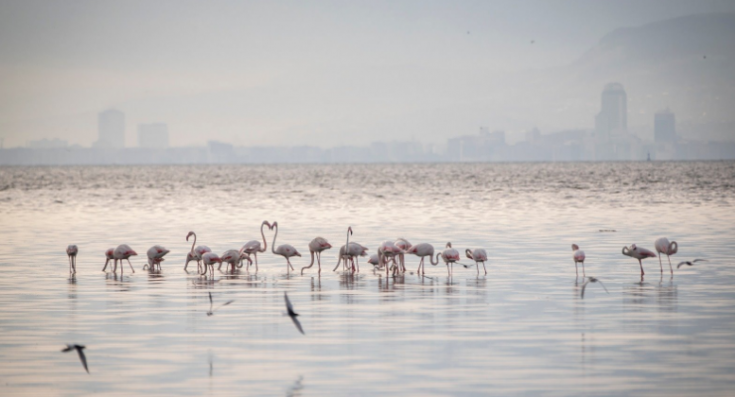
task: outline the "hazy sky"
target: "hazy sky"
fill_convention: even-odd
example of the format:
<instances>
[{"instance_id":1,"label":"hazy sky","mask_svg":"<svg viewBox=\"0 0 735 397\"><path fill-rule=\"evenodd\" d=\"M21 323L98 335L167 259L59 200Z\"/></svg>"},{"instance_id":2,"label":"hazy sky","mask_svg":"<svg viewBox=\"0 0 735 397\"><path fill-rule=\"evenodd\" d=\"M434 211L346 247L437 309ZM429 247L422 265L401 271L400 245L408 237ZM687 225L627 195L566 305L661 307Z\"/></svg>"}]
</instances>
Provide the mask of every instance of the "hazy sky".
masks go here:
<instances>
[{"instance_id":1,"label":"hazy sky","mask_svg":"<svg viewBox=\"0 0 735 397\"><path fill-rule=\"evenodd\" d=\"M0 1L0 134L6 147L22 145L31 139L60 138L86 146L97 140L96 112L112 106L127 113L127 146L137 146L137 123L168 122L172 145L200 145L212 138L242 145L308 144L327 147L343 144L364 144L375 140L414 139L439 143L448 137L476 132L479 125L502 130L519 126L518 122L504 124L502 115L492 115L488 86L503 87L504 75L520 71L551 68L573 62L612 30L684 15L715 12L735 12L735 1L446 1L285 2L199 1ZM591 128L594 114L584 114L562 121L539 120L533 107L528 108L527 128ZM590 87L589 100L597 103L602 87Z\"/></svg>"}]
</instances>

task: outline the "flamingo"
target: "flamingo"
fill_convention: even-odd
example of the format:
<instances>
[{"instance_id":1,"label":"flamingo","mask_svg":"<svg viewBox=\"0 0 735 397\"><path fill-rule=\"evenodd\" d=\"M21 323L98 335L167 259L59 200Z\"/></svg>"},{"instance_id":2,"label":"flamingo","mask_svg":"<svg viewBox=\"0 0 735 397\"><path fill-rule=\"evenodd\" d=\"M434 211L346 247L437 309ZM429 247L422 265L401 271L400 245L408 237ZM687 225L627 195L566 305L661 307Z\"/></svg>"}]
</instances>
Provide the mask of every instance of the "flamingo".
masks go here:
<instances>
[{"instance_id":1,"label":"flamingo","mask_svg":"<svg viewBox=\"0 0 735 397\"><path fill-rule=\"evenodd\" d=\"M367 262L369 264L374 265L372 266L377 266L380 264L379 260L379 256L376 254L374 254L370 256Z\"/></svg>"},{"instance_id":2,"label":"flamingo","mask_svg":"<svg viewBox=\"0 0 735 397\"><path fill-rule=\"evenodd\" d=\"M301 255L292 245L286 244L281 245L274 249L278 231L278 223L274 222L271 227L276 229L272 246L272 251L274 254L283 256L287 261L287 273L289 270L295 270L291 264L289 258L295 256L301 257Z\"/></svg>"},{"instance_id":3,"label":"flamingo","mask_svg":"<svg viewBox=\"0 0 735 397\"><path fill-rule=\"evenodd\" d=\"M661 259L661 253L666 254L669 262L671 275L673 276L673 268L670 259L670 255L675 255L678 251L678 243L675 241L668 242L670 241L665 237L661 237L656 240L654 244L656 250L658 254L660 264L661 272L663 274L663 269Z\"/></svg>"},{"instance_id":4,"label":"flamingo","mask_svg":"<svg viewBox=\"0 0 735 397\"><path fill-rule=\"evenodd\" d=\"M231 249L224 252L220 258L221 259L220 264L220 268L223 263L229 264L231 270L234 271L239 262L243 259L242 256L243 255L242 250ZM249 257L245 257L246 260L250 261Z\"/></svg>"},{"instance_id":5,"label":"flamingo","mask_svg":"<svg viewBox=\"0 0 735 397\"><path fill-rule=\"evenodd\" d=\"M304 270L313 266L315 256L316 256L318 267L319 265L319 275L321 272L321 267L320 260L321 252L328 249L332 248L331 244L325 239L321 237L315 237L309 244L309 248L311 256L311 261L310 265L302 268L301 273L302 275Z\"/></svg>"},{"instance_id":6,"label":"flamingo","mask_svg":"<svg viewBox=\"0 0 735 397\"><path fill-rule=\"evenodd\" d=\"M407 253L415 255L421 258L418 269L417 270L417 274L425 274L424 263L424 259L428 256L431 264L435 266L439 263L438 260L438 255L435 263L434 261L434 248L431 244L425 243L414 245L408 249Z\"/></svg>"},{"instance_id":7,"label":"flamingo","mask_svg":"<svg viewBox=\"0 0 735 397\"><path fill-rule=\"evenodd\" d=\"M212 251L209 247L202 245L195 247L197 238L195 232L191 231L187 235L186 240L188 241L191 236L195 237L194 238L191 250L187 255L184 270L186 271L189 261L197 261L198 267L198 272L201 271L201 267L200 263L202 259L202 255Z\"/></svg>"},{"instance_id":8,"label":"flamingo","mask_svg":"<svg viewBox=\"0 0 735 397\"><path fill-rule=\"evenodd\" d=\"M263 228L264 226L268 226L271 231L273 227L268 221L264 220L261 225L260 229L263 240L262 247L260 242L256 240L252 240L244 244L241 250L249 255L253 254L255 259L256 273L258 269L258 265L257 254L259 252L261 253L266 252L267 246L267 242L264 235Z\"/></svg>"},{"instance_id":9,"label":"flamingo","mask_svg":"<svg viewBox=\"0 0 735 397\"><path fill-rule=\"evenodd\" d=\"M479 248L472 251L470 249L466 249L465 253L468 258L476 262L477 273L479 276L479 263L482 262L484 270L487 275L487 271L485 267L485 261L487 261L487 254L485 250L481 248Z\"/></svg>"},{"instance_id":10,"label":"flamingo","mask_svg":"<svg viewBox=\"0 0 735 397\"><path fill-rule=\"evenodd\" d=\"M78 253L78 247L75 245L69 245L66 250L67 256L68 254L69 265L69 269L70 273L76 273L76 257Z\"/></svg>"},{"instance_id":11,"label":"flamingo","mask_svg":"<svg viewBox=\"0 0 735 397\"><path fill-rule=\"evenodd\" d=\"M577 263L582 263L583 269L583 277L585 277L586 276L584 267L585 255L584 251L580 250L578 245L574 244L572 244L573 256L573 258L575 266L575 270L577 277L578 275L578 270Z\"/></svg>"},{"instance_id":12,"label":"flamingo","mask_svg":"<svg viewBox=\"0 0 735 397\"><path fill-rule=\"evenodd\" d=\"M389 271L388 264L388 259L392 259L395 264L395 256L403 252L400 248L399 248L391 241L383 241L378 249L378 253L380 261L381 266L386 265L386 275Z\"/></svg>"},{"instance_id":13,"label":"flamingo","mask_svg":"<svg viewBox=\"0 0 735 397\"><path fill-rule=\"evenodd\" d=\"M348 251L346 250L344 244L340 249L338 258L338 262L333 270L335 272L342 262L346 267L348 260L352 265L353 270L359 272L359 263L356 259L360 256L367 256L367 252L368 248L358 243L350 242Z\"/></svg>"},{"instance_id":14,"label":"flamingo","mask_svg":"<svg viewBox=\"0 0 735 397\"><path fill-rule=\"evenodd\" d=\"M656 257L656 254L649 250L644 248L638 247L634 244L629 247L623 247L622 254L637 259L639 263L641 271L641 276L645 275L642 265L642 259L652 257Z\"/></svg>"},{"instance_id":15,"label":"flamingo","mask_svg":"<svg viewBox=\"0 0 735 397\"><path fill-rule=\"evenodd\" d=\"M164 247L159 245L155 245L147 251L148 263L148 267L153 270L154 270L157 265L160 271L160 262L164 261L163 257L170 252ZM144 268L145 271L145 265Z\"/></svg>"},{"instance_id":16,"label":"flamingo","mask_svg":"<svg viewBox=\"0 0 735 397\"><path fill-rule=\"evenodd\" d=\"M215 276L214 275L214 263L221 263L222 259L212 252L207 252L202 255L202 262L204 266L204 271L199 275L207 275L207 267L209 267L211 277Z\"/></svg>"},{"instance_id":17,"label":"flamingo","mask_svg":"<svg viewBox=\"0 0 735 397\"><path fill-rule=\"evenodd\" d=\"M398 255L399 261L401 268L401 269L404 273L406 269L405 266L405 251L406 251L411 247L411 243L406 240L407 239L402 238L398 238L394 243L395 246L399 248L402 252L401 251Z\"/></svg>"},{"instance_id":18,"label":"flamingo","mask_svg":"<svg viewBox=\"0 0 735 397\"><path fill-rule=\"evenodd\" d=\"M448 274L451 278L450 263L453 268L453 263L460 261L459 260L459 252L455 249L452 248L451 242L447 242L445 248L441 253L437 253L437 262L440 255L447 266Z\"/></svg>"},{"instance_id":19,"label":"flamingo","mask_svg":"<svg viewBox=\"0 0 735 397\"><path fill-rule=\"evenodd\" d=\"M135 272L133 267L129 259L130 256L136 256L137 254L131 247L126 244L121 244L114 250L113 254L114 264L114 268L113 273L116 273L117 266L117 262L120 261L121 270L122 274L123 268L122 260L127 260L133 273Z\"/></svg>"},{"instance_id":20,"label":"flamingo","mask_svg":"<svg viewBox=\"0 0 735 397\"><path fill-rule=\"evenodd\" d=\"M114 260L113 256L114 252L114 248L108 248L105 253L106 257L106 261L102 270L104 273L108 265L111 260Z\"/></svg>"}]
</instances>

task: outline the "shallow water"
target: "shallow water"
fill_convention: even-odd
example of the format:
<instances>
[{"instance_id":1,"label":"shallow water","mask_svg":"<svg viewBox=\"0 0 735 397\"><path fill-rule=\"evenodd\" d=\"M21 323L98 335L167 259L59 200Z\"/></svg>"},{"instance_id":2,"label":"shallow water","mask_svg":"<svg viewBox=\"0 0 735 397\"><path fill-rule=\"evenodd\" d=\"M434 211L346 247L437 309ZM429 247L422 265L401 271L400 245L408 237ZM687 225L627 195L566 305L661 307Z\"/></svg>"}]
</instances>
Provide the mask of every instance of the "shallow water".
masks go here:
<instances>
[{"instance_id":1,"label":"shallow water","mask_svg":"<svg viewBox=\"0 0 735 397\"><path fill-rule=\"evenodd\" d=\"M382 393L424 395L729 395L735 387L735 219L735 162L701 163L503 164L0 168L0 369L0 395L203 395L372 395ZM350 238L375 250L382 240L404 237L413 243L430 242L439 250L449 240L458 248L485 247L490 257L487 276L456 266L450 279L445 266L427 266L427 278L416 276L417 258L408 256L409 274L393 278L372 270L363 257L358 275L333 272L337 249L324 252L321 278L314 267L301 276L298 270L309 262L307 243L318 234L339 247L349 224L356 233ZM187 231L195 230L201 243L220 253L259 237L259 224L263 219L279 222L278 244L291 243L305 256L292 260L297 271L288 275L284 260L268 252L259 256L259 272L218 273L213 281L183 271ZM664 258L665 273L661 276L657 259L644 260L646 275L642 281L636 260L620 255L621 246L635 243L650 249L659 235L678 241L680 248L672 262L706 257L709 261L675 270L671 278ZM102 274L105 249L123 243L131 245L141 255L132 259L136 273ZM603 279L609 295L598 284L589 284L583 300L571 257L571 243L578 243L587 254L586 273ZM142 271L146 249L157 243L171 250L160 273ZM283 292L287 290L307 334L302 337L283 313ZM86 374L74 353L59 353L65 343L85 344L91 375ZM65 247L72 242L80 247L76 277L69 278ZM236 302L207 317L209 291L217 302Z\"/></svg>"}]
</instances>

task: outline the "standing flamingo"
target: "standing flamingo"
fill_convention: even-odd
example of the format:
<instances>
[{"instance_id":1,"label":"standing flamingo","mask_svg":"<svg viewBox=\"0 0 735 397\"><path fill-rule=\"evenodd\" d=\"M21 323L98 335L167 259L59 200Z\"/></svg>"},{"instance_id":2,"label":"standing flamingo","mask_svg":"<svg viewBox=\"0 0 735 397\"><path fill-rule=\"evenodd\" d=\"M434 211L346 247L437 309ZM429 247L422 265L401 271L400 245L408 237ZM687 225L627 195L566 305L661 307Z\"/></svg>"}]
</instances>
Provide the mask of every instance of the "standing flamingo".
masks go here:
<instances>
[{"instance_id":1,"label":"standing flamingo","mask_svg":"<svg viewBox=\"0 0 735 397\"><path fill-rule=\"evenodd\" d=\"M434 258L434 248L431 244L425 243L414 245L408 249L407 253L415 255L421 258L418 269L417 270L417 274L425 275L424 263L425 257L429 256L430 263L435 266L439 263L438 260L438 255L435 263Z\"/></svg>"},{"instance_id":2,"label":"standing flamingo","mask_svg":"<svg viewBox=\"0 0 735 397\"><path fill-rule=\"evenodd\" d=\"M162 261L164 261L163 257L170 252L164 247L159 245L155 245L147 251L148 262L147 266L152 270L155 270L157 265L159 271L160 269L160 265ZM145 271L145 265L144 268Z\"/></svg>"},{"instance_id":3,"label":"standing flamingo","mask_svg":"<svg viewBox=\"0 0 735 397\"><path fill-rule=\"evenodd\" d=\"M321 237L315 237L309 244L309 248L311 256L311 261L310 265L302 268L301 273L302 275L304 270L312 267L314 263L315 255L319 269L318 273L320 274L321 272L320 256L322 251L332 248L331 244L325 239Z\"/></svg>"},{"instance_id":4,"label":"standing flamingo","mask_svg":"<svg viewBox=\"0 0 735 397\"><path fill-rule=\"evenodd\" d=\"M631 257L636 258L639 262L640 267L641 271L641 276L645 275L642 265L642 259L652 257L656 257L656 254L649 250L644 248L638 247L634 244L629 247L623 247L622 254Z\"/></svg>"},{"instance_id":5,"label":"standing flamingo","mask_svg":"<svg viewBox=\"0 0 735 397\"><path fill-rule=\"evenodd\" d=\"M184 270L186 271L189 261L197 261L198 267L197 272L201 272L201 265L202 255L212 251L209 247L202 245L195 247L197 238L195 232L191 231L187 235L186 240L188 241L191 236L195 237L194 238L190 252L187 255Z\"/></svg>"},{"instance_id":6,"label":"standing flamingo","mask_svg":"<svg viewBox=\"0 0 735 397\"><path fill-rule=\"evenodd\" d=\"M386 266L386 276L389 271L388 261L392 259L395 265L395 257L403 251L395 245L393 241L385 241L381 243L378 249L378 253L380 261L380 266Z\"/></svg>"},{"instance_id":7,"label":"standing flamingo","mask_svg":"<svg viewBox=\"0 0 735 397\"><path fill-rule=\"evenodd\" d=\"M202 255L202 262L204 267L204 271L200 275L207 275L207 268L209 268L210 274L213 278L214 274L214 263L220 263L223 261L215 253L211 252L207 252Z\"/></svg>"},{"instance_id":8,"label":"standing flamingo","mask_svg":"<svg viewBox=\"0 0 735 397\"><path fill-rule=\"evenodd\" d=\"M243 258L242 250L231 249L224 252L220 258L221 259L220 264L220 268L223 263L229 264L230 270L233 271L235 270L237 266ZM245 261L246 260L250 261L249 257L245 257Z\"/></svg>"},{"instance_id":9,"label":"standing flamingo","mask_svg":"<svg viewBox=\"0 0 735 397\"><path fill-rule=\"evenodd\" d=\"M268 226L270 231L273 227L268 221L264 220L261 225L260 229L263 241L262 247L260 242L256 240L252 240L244 244L241 251L249 255L253 253L255 261L256 273L258 270L258 266L257 253L260 252L261 253L266 252L267 246L267 242L264 235L263 228L264 226Z\"/></svg>"},{"instance_id":10,"label":"standing flamingo","mask_svg":"<svg viewBox=\"0 0 735 397\"><path fill-rule=\"evenodd\" d=\"M671 275L673 276L673 268L670 259L670 255L675 255L678 251L678 243L675 241L668 242L670 241L665 237L656 239L654 245L658 255L660 263L661 273L663 273L663 269L661 259L661 253L666 254L669 262Z\"/></svg>"},{"instance_id":11,"label":"standing flamingo","mask_svg":"<svg viewBox=\"0 0 735 397\"><path fill-rule=\"evenodd\" d=\"M578 245L574 244L572 244L573 256L573 258L575 266L575 270L577 277L578 275L578 270L577 263L581 263L583 267L583 277L586 277L585 271L584 267L585 255L584 251L580 250Z\"/></svg>"},{"instance_id":12,"label":"standing flamingo","mask_svg":"<svg viewBox=\"0 0 735 397\"><path fill-rule=\"evenodd\" d=\"M111 260L114 260L113 253L114 255L114 248L108 248L105 253L106 257L106 261L102 270L104 273L108 265Z\"/></svg>"},{"instance_id":13,"label":"standing flamingo","mask_svg":"<svg viewBox=\"0 0 735 397\"><path fill-rule=\"evenodd\" d=\"M272 224L272 228L275 228L275 232L274 239L272 245L272 251L274 254L283 256L287 261L287 273L289 270L295 270L291 264L289 258L295 256L301 257L301 255L292 245L286 244L281 245L276 248L275 244L278 232L278 224L279 223L275 222Z\"/></svg>"},{"instance_id":14,"label":"standing flamingo","mask_svg":"<svg viewBox=\"0 0 735 397\"><path fill-rule=\"evenodd\" d=\"M338 262L333 270L336 271L341 262L343 265L343 270L346 270L349 261L351 268L353 272L359 272L359 265L358 256L367 256L367 252L368 248L361 245L361 244L354 242L349 242L349 249L346 250L346 246L340 247L338 258Z\"/></svg>"},{"instance_id":15,"label":"standing flamingo","mask_svg":"<svg viewBox=\"0 0 735 397\"><path fill-rule=\"evenodd\" d=\"M405 252L411 247L411 243L406 240L407 239L402 238L398 238L394 243L395 246L399 248L402 251L397 255L398 257L402 272L406 272L405 263Z\"/></svg>"},{"instance_id":16,"label":"standing flamingo","mask_svg":"<svg viewBox=\"0 0 735 397\"><path fill-rule=\"evenodd\" d=\"M479 248L472 251L470 249L466 249L465 253L468 258L476 262L477 273L479 276L479 263L482 262L484 270L487 275L487 271L484 263L487 261L487 254L485 250L481 248Z\"/></svg>"},{"instance_id":17,"label":"standing flamingo","mask_svg":"<svg viewBox=\"0 0 735 397\"><path fill-rule=\"evenodd\" d=\"M452 248L451 242L447 242L445 249L440 253L437 254L437 262L440 255L447 266L448 274L451 278L452 272L450 269L450 263L452 267L454 263L459 261L459 252L455 249Z\"/></svg>"},{"instance_id":18,"label":"standing flamingo","mask_svg":"<svg viewBox=\"0 0 735 397\"><path fill-rule=\"evenodd\" d=\"M66 250L67 256L68 254L69 266L69 272L72 273L76 273L76 257L78 253L78 249L76 245L69 245Z\"/></svg>"},{"instance_id":19,"label":"standing flamingo","mask_svg":"<svg viewBox=\"0 0 735 397\"><path fill-rule=\"evenodd\" d=\"M124 266L122 261L127 259L132 272L135 273L134 269L129 259L130 256L136 256L137 254L131 247L126 244L121 244L114 250L113 254L114 264L114 268L113 273L116 273L117 266L117 262L120 261L121 273L122 273Z\"/></svg>"},{"instance_id":20,"label":"standing flamingo","mask_svg":"<svg viewBox=\"0 0 735 397\"><path fill-rule=\"evenodd\" d=\"M378 255L376 254L374 254L370 256L367 262L369 264L374 265L372 266L377 266L380 264Z\"/></svg>"}]
</instances>

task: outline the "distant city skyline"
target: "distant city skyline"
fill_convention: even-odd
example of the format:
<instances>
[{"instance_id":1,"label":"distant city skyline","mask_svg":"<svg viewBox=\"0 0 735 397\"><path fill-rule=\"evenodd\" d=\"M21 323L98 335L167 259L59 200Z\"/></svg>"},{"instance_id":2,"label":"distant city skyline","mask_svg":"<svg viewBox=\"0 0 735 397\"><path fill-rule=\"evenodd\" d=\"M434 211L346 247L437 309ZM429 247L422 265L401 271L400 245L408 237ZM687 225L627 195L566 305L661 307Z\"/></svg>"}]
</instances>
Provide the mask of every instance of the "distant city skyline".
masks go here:
<instances>
[{"instance_id":1,"label":"distant city skyline","mask_svg":"<svg viewBox=\"0 0 735 397\"><path fill-rule=\"evenodd\" d=\"M291 4L218 1L216 7L186 2L120 2L80 0L74 8L59 2L3 2L0 6L0 67L5 83L0 94L0 137L7 148L46 138L87 146L99 140L95 117L101 111L112 108L126 113L126 146L137 145L137 125L164 121L170 130L169 146L197 146L211 139L241 145L304 145L325 148L341 145L369 145L371 141L410 140L439 144L482 127L505 131L508 144L523 141L527 132L537 128L544 133L582 128L594 129L601 87L610 82L622 83L627 95L627 131L645 139L653 139L652 114L669 106L677 115L677 133L686 139L731 140L735 126L732 62L735 58L735 3L710 0L697 2L674 0L596 2L531 0L522 6L508 0L489 2L376 2L353 4Z\"/></svg>"}]
</instances>

